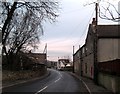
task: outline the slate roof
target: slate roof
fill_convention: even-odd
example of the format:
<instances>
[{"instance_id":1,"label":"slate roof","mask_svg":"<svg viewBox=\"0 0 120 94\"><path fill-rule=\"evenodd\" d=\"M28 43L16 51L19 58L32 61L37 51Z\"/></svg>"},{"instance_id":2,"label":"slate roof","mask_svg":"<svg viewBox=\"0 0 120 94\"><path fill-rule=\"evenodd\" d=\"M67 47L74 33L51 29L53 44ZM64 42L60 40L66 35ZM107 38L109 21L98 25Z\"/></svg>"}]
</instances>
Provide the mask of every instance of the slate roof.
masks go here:
<instances>
[{"instance_id":1,"label":"slate roof","mask_svg":"<svg viewBox=\"0 0 120 94\"><path fill-rule=\"evenodd\" d=\"M120 25L98 25L97 30L97 34L99 38L120 38Z\"/></svg>"}]
</instances>

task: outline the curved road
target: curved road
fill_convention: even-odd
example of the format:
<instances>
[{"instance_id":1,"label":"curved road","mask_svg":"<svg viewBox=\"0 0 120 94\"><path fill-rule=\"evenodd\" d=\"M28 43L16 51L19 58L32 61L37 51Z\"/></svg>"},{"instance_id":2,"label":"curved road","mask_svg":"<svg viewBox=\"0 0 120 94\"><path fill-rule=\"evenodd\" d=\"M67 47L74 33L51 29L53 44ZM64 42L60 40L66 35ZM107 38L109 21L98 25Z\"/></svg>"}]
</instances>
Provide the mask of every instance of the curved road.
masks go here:
<instances>
[{"instance_id":1,"label":"curved road","mask_svg":"<svg viewBox=\"0 0 120 94\"><path fill-rule=\"evenodd\" d=\"M41 80L37 79L39 80L36 80L28 82L21 84L16 85L9 87L3 89L3 94L6 92L13 92L11 93L15 92L13 93L22 92L26 93L28 92L32 94L38 94L42 92L85 92L89 94L85 86L78 78L74 77L71 73L62 71L58 71L50 69L49 72L50 70L50 75L47 77Z\"/></svg>"}]
</instances>

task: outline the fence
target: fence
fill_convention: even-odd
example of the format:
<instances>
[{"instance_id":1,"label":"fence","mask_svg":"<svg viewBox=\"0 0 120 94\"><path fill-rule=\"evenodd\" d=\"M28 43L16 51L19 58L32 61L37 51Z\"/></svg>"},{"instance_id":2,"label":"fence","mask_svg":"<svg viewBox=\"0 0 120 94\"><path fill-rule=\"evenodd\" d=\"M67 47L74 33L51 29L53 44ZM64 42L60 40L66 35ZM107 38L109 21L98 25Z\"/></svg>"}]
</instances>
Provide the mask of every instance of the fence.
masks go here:
<instances>
[{"instance_id":1,"label":"fence","mask_svg":"<svg viewBox=\"0 0 120 94\"><path fill-rule=\"evenodd\" d=\"M115 59L117 60L114 60L106 62L99 62L98 65L98 70L101 72L110 73L108 74L116 75L120 76L120 59Z\"/></svg>"}]
</instances>

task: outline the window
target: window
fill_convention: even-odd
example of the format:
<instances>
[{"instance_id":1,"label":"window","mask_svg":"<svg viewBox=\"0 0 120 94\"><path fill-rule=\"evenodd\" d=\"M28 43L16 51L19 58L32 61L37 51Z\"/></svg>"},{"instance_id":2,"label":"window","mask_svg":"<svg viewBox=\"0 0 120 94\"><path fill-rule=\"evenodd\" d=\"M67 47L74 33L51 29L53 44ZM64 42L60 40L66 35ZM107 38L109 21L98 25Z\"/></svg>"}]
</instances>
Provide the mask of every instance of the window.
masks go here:
<instances>
[{"instance_id":1,"label":"window","mask_svg":"<svg viewBox=\"0 0 120 94\"><path fill-rule=\"evenodd\" d=\"M85 48L83 46L82 52L85 53Z\"/></svg>"},{"instance_id":2,"label":"window","mask_svg":"<svg viewBox=\"0 0 120 94\"><path fill-rule=\"evenodd\" d=\"M80 57L80 53L78 51L77 55L78 59Z\"/></svg>"},{"instance_id":3,"label":"window","mask_svg":"<svg viewBox=\"0 0 120 94\"><path fill-rule=\"evenodd\" d=\"M87 63L85 63L85 73L87 73Z\"/></svg>"}]
</instances>

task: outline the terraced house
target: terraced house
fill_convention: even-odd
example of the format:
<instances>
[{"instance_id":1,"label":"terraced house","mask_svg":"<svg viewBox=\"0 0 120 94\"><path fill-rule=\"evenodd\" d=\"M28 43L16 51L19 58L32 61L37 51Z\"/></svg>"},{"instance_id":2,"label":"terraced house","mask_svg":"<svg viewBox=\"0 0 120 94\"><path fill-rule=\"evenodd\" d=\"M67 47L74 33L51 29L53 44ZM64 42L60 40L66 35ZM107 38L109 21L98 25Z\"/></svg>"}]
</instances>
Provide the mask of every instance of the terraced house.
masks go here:
<instances>
[{"instance_id":1,"label":"terraced house","mask_svg":"<svg viewBox=\"0 0 120 94\"><path fill-rule=\"evenodd\" d=\"M74 68L75 73L81 76L84 76L92 79L96 82L111 90L115 92L120 90L120 88L119 88L115 88L119 86L120 87L120 80L118 80L120 75L120 39L120 25L99 25L95 26L94 23L95 23L93 20L92 24L89 25L89 27L87 35L85 44L80 48L77 51L73 56ZM106 80L107 78L107 82Z\"/></svg>"}]
</instances>

